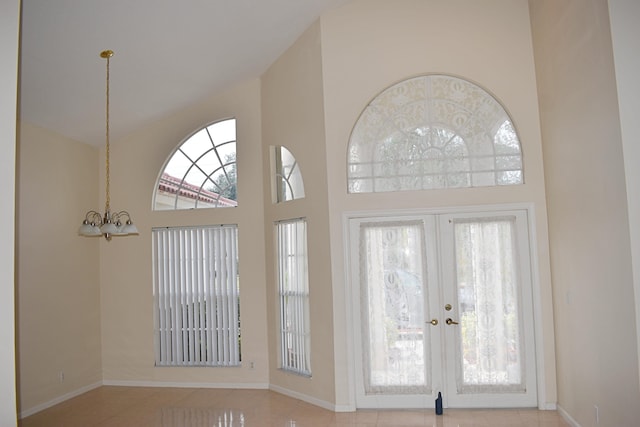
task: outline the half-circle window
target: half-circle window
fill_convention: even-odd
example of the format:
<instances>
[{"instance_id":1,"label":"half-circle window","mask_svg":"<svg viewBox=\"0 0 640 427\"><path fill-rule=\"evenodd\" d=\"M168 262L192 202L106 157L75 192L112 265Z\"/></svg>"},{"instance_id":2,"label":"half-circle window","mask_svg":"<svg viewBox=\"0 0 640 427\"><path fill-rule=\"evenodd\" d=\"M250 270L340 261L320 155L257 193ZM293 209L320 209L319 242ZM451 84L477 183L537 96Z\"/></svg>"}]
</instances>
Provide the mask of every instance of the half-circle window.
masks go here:
<instances>
[{"instance_id":1,"label":"half-circle window","mask_svg":"<svg viewBox=\"0 0 640 427\"><path fill-rule=\"evenodd\" d=\"M236 140L236 119L229 119L211 124L199 130L187 138L172 154L168 159L156 183L156 191L154 197L154 210L169 210L205 208L236 207L237 203Z\"/></svg>"},{"instance_id":2,"label":"half-circle window","mask_svg":"<svg viewBox=\"0 0 640 427\"><path fill-rule=\"evenodd\" d=\"M506 111L498 101L482 88L466 80L444 75L429 75L409 79L394 85L380 93L364 110L355 125L349 142L348 159L348 193L399 191L523 184L522 157L520 143L514 127Z\"/></svg>"}]
</instances>

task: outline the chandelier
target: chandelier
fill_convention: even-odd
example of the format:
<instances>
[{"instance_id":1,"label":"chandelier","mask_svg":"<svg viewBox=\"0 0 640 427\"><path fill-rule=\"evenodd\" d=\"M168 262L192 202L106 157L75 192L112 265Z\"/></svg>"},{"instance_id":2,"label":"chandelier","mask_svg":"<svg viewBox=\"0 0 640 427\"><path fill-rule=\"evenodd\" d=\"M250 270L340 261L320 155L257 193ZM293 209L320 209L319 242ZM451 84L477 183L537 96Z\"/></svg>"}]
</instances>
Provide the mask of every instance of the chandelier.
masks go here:
<instances>
[{"instance_id":1,"label":"chandelier","mask_svg":"<svg viewBox=\"0 0 640 427\"><path fill-rule=\"evenodd\" d=\"M109 71L110 59L115 53L110 50L106 50L100 53L101 57L106 59L106 193L105 210L103 215L97 211L91 210L87 212L81 226L78 231L80 235L90 237L103 236L109 241L112 236L137 235L139 233L137 227L133 224L128 211L111 212L110 203L110 151L109 128Z\"/></svg>"}]
</instances>

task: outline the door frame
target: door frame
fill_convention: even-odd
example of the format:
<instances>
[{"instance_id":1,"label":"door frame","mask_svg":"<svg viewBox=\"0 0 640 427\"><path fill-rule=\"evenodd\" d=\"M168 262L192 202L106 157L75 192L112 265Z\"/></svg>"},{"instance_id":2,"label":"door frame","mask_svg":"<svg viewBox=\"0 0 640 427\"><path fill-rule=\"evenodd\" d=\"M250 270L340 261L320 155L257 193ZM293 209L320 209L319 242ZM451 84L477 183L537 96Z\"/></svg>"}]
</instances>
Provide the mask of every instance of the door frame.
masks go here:
<instances>
[{"instance_id":1,"label":"door frame","mask_svg":"<svg viewBox=\"0 0 640 427\"><path fill-rule=\"evenodd\" d=\"M352 271L353 265L359 261L352 259L351 248L352 243L350 229L351 221L369 217L383 218L388 217L474 213L499 213L505 211L521 210L526 212L529 245L534 338L535 346L534 351L536 370L537 400L537 408L544 410L551 410L556 409L555 404L547 403L546 388L546 381L547 372L544 361L545 348L543 339L542 294L540 283L537 241L535 229L536 220L534 203L508 203L501 204L440 207L436 208L385 210L347 211L342 214L344 266L344 286L346 333L347 372L349 380L349 398L352 407L356 410L356 371L358 363L354 346L356 334L355 329L357 313L352 308L354 304L354 288Z\"/></svg>"}]
</instances>

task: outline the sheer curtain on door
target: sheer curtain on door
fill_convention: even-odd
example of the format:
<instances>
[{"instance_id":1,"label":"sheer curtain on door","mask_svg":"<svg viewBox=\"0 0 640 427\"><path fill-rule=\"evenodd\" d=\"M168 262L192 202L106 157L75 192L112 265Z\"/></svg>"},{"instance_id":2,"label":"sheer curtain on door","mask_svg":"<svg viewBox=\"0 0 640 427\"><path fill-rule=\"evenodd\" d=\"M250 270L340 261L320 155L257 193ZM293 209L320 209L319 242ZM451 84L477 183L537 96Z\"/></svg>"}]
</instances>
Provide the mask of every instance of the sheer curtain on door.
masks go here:
<instances>
[{"instance_id":1,"label":"sheer curtain on door","mask_svg":"<svg viewBox=\"0 0 640 427\"><path fill-rule=\"evenodd\" d=\"M363 334L363 375L366 394L420 394L430 392L431 379L425 367L426 359L424 341L424 303L423 286L425 274L424 245L424 224L420 221L410 222L365 223L361 225L360 234L361 298Z\"/></svg>"},{"instance_id":2,"label":"sheer curtain on door","mask_svg":"<svg viewBox=\"0 0 640 427\"><path fill-rule=\"evenodd\" d=\"M515 217L482 219L454 219L456 275L460 323L458 344L462 360L456 373L459 391L466 393L497 392L519 392L525 389L523 338L520 318L520 297L519 271L515 227Z\"/></svg>"}]
</instances>

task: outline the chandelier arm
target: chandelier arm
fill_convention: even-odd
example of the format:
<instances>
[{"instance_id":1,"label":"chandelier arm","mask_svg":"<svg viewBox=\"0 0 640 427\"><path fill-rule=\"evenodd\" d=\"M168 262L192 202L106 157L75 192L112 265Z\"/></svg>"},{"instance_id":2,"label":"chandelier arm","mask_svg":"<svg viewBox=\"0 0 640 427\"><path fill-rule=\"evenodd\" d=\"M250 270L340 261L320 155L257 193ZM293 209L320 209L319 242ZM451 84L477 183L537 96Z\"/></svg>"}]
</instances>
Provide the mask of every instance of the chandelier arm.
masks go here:
<instances>
[{"instance_id":1,"label":"chandelier arm","mask_svg":"<svg viewBox=\"0 0 640 427\"><path fill-rule=\"evenodd\" d=\"M120 211L112 213L112 217L115 218L119 218L123 216L126 216L127 219L131 219L131 215L127 211L123 210L121 211Z\"/></svg>"},{"instance_id":2,"label":"chandelier arm","mask_svg":"<svg viewBox=\"0 0 640 427\"><path fill-rule=\"evenodd\" d=\"M102 217L100 213L96 211L92 210L91 210L86 213L84 222L89 223L94 225L101 226L102 224Z\"/></svg>"}]
</instances>

